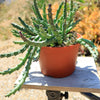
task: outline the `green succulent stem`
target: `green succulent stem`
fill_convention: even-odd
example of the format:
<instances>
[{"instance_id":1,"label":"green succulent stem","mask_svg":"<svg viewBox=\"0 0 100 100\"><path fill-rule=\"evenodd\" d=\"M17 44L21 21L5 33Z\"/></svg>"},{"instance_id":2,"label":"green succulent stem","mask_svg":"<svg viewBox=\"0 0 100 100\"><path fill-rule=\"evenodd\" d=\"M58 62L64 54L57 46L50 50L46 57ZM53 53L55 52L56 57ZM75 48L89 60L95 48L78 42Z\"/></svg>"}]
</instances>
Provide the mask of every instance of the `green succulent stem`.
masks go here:
<instances>
[{"instance_id":1,"label":"green succulent stem","mask_svg":"<svg viewBox=\"0 0 100 100\"><path fill-rule=\"evenodd\" d=\"M36 0L32 1L34 2L33 10L35 13L38 19L39 18L41 21L42 19L42 17L39 10L37 5Z\"/></svg>"},{"instance_id":2,"label":"green succulent stem","mask_svg":"<svg viewBox=\"0 0 100 100\"><path fill-rule=\"evenodd\" d=\"M15 56L19 54L24 52L24 51L30 46L26 45L24 47L17 51L5 54L0 54L0 58L8 57Z\"/></svg>"},{"instance_id":3,"label":"green succulent stem","mask_svg":"<svg viewBox=\"0 0 100 100\"><path fill-rule=\"evenodd\" d=\"M67 7L67 0L65 0L64 6L63 17L63 22L62 26L63 24L62 28L63 36L63 42L66 38L65 39L66 32L67 23L66 25L67 12L67 9L66 11Z\"/></svg>"},{"instance_id":4,"label":"green succulent stem","mask_svg":"<svg viewBox=\"0 0 100 100\"><path fill-rule=\"evenodd\" d=\"M52 13L51 4L49 4L48 11L49 22L53 30L56 30L53 22Z\"/></svg>"},{"instance_id":5,"label":"green succulent stem","mask_svg":"<svg viewBox=\"0 0 100 100\"><path fill-rule=\"evenodd\" d=\"M44 3L43 8L43 19L47 24L47 18L46 9L46 5Z\"/></svg>"},{"instance_id":6,"label":"green succulent stem","mask_svg":"<svg viewBox=\"0 0 100 100\"><path fill-rule=\"evenodd\" d=\"M71 24L70 25L66 30L66 36L68 32L69 33L81 20L80 19L75 22Z\"/></svg>"},{"instance_id":7,"label":"green succulent stem","mask_svg":"<svg viewBox=\"0 0 100 100\"><path fill-rule=\"evenodd\" d=\"M47 33L48 32L44 29L42 24L41 23L39 30L40 30L39 34L43 41L44 40L47 38L48 39L55 37Z\"/></svg>"},{"instance_id":8,"label":"green succulent stem","mask_svg":"<svg viewBox=\"0 0 100 100\"><path fill-rule=\"evenodd\" d=\"M62 2L59 7L56 14L54 21L54 23L56 23L58 19L61 9L64 3Z\"/></svg>"},{"instance_id":9,"label":"green succulent stem","mask_svg":"<svg viewBox=\"0 0 100 100\"><path fill-rule=\"evenodd\" d=\"M64 12L63 10L64 14L64 18L66 21L67 13L67 9L66 11L67 7L67 0L65 0L64 7Z\"/></svg>"},{"instance_id":10,"label":"green succulent stem","mask_svg":"<svg viewBox=\"0 0 100 100\"><path fill-rule=\"evenodd\" d=\"M97 60L98 55L98 51L96 46L94 45L92 41L82 38L80 38L75 41L78 43L79 43L87 48L90 52L94 58L94 60Z\"/></svg>"},{"instance_id":11,"label":"green succulent stem","mask_svg":"<svg viewBox=\"0 0 100 100\"><path fill-rule=\"evenodd\" d=\"M20 81L19 79L19 83L16 85L15 85L14 89L13 89L4 97L8 97L12 95L13 94L14 94L19 90L20 90L21 87L25 81L28 76L28 75L30 68L31 62L32 64L33 57L37 49L38 48L34 48L32 52L31 54L30 52L30 57L29 55L28 60L24 70L21 75L22 75ZM33 48L32 45L31 48Z\"/></svg>"},{"instance_id":12,"label":"green succulent stem","mask_svg":"<svg viewBox=\"0 0 100 100\"><path fill-rule=\"evenodd\" d=\"M55 26L53 21L52 14L51 4L49 4L48 11L49 23L51 28L56 40L57 40L57 41L59 45L62 44L62 37L61 36L56 29L56 26Z\"/></svg>"},{"instance_id":13,"label":"green succulent stem","mask_svg":"<svg viewBox=\"0 0 100 100\"><path fill-rule=\"evenodd\" d=\"M9 68L8 70L1 72L0 73L0 74L5 75L6 74L10 74L15 71L20 69L25 63L28 58L29 55L32 49L31 46L28 50L28 51L21 63L17 65L17 66L13 68Z\"/></svg>"},{"instance_id":14,"label":"green succulent stem","mask_svg":"<svg viewBox=\"0 0 100 100\"><path fill-rule=\"evenodd\" d=\"M34 30L33 27L26 24L21 18L22 17L18 17L19 20L24 27L27 32L34 36L35 35L37 34L33 32L35 31Z\"/></svg>"},{"instance_id":15,"label":"green succulent stem","mask_svg":"<svg viewBox=\"0 0 100 100\"><path fill-rule=\"evenodd\" d=\"M73 6L73 0L71 0L71 3L70 12L67 18L67 27L71 26L69 25L72 24L74 20L75 14L79 7L76 3L75 5L76 5L74 9Z\"/></svg>"},{"instance_id":16,"label":"green succulent stem","mask_svg":"<svg viewBox=\"0 0 100 100\"><path fill-rule=\"evenodd\" d=\"M20 31L20 35L24 42L22 43L33 46L38 47L46 46L55 42L55 40L53 38L47 41L46 40L42 41L37 41L39 42L35 41L31 41L29 40L25 37L24 37L22 33Z\"/></svg>"},{"instance_id":17,"label":"green succulent stem","mask_svg":"<svg viewBox=\"0 0 100 100\"><path fill-rule=\"evenodd\" d=\"M14 36L20 38L19 32L16 30L14 29L10 32L12 32ZM27 34L24 32L23 31L24 36L28 37L26 38L31 38L32 36Z\"/></svg>"},{"instance_id":18,"label":"green succulent stem","mask_svg":"<svg viewBox=\"0 0 100 100\"><path fill-rule=\"evenodd\" d=\"M17 29L24 32L29 34L30 35L32 34L30 33L26 30L26 29L21 26L16 24L17 23L12 23L12 26Z\"/></svg>"},{"instance_id":19,"label":"green succulent stem","mask_svg":"<svg viewBox=\"0 0 100 100\"><path fill-rule=\"evenodd\" d=\"M24 45L25 43L26 42L20 41L13 41L14 44Z\"/></svg>"}]
</instances>

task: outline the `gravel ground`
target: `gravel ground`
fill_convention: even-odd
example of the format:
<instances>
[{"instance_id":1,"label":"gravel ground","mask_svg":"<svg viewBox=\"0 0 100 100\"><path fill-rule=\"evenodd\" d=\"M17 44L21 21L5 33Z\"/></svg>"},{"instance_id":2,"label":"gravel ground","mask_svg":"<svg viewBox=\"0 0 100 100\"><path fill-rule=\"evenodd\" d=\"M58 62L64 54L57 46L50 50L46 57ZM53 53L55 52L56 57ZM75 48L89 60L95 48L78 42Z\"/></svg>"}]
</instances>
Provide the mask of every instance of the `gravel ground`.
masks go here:
<instances>
[{"instance_id":1,"label":"gravel ground","mask_svg":"<svg viewBox=\"0 0 100 100\"><path fill-rule=\"evenodd\" d=\"M20 69L20 70L15 72L10 75L8 75L4 76L0 75L0 100L47 100L47 98L45 94L45 90L41 90L29 89L21 89L20 92L17 92L16 95L12 95L11 97L7 98L4 97L4 95L8 93L13 87L14 86L14 82L15 82L21 72L21 71L23 68ZM10 68L16 66L16 63L17 65L20 61L17 59L20 57L24 57L25 53L23 54L21 54L15 57L14 56L9 58L10 59L4 58L0 59L0 71L7 70L5 69ZM4 41L0 41L0 55L1 53L5 53L9 52L14 51L20 48L20 46L19 45L15 45L11 42L16 39L14 38L12 39L11 39ZM85 97L81 95L80 94L80 93L73 92L69 92L69 100L90 100ZM97 66L98 71L99 75L100 78L100 67ZM99 96L100 96L100 94L95 94ZM63 100L65 100L64 98Z\"/></svg>"}]
</instances>

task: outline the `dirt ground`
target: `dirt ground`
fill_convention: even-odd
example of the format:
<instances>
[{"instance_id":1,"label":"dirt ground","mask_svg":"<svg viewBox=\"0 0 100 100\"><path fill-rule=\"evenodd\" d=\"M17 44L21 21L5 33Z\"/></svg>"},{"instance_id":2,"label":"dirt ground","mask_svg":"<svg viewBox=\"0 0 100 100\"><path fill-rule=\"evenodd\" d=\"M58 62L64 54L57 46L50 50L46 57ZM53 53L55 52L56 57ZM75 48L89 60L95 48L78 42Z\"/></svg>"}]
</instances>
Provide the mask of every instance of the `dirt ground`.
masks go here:
<instances>
[{"instance_id":1,"label":"dirt ground","mask_svg":"<svg viewBox=\"0 0 100 100\"><path fill-rule=\"evenodd\" d=\"M10 75L8 75L4 76L0 75L0 100L47 100L47 98L45 94L45 90L41 90L29 89L22 89L14 95L10 96L12 97L6 98L5 99L5 94L7 94L13 87L16 80L21 72L23 68L19 69L21 70L15 72ZM25 53L23 54L21 54L15 57L15 56L8 58L10 59L4 58L0 58L0 71L7 70L5 69L10 68L16 66L16 63L17 65L20 61L19 62L18 58L23 57L24 57ZM0 41L0 54L3 53L12 52L10 51L15 51L21 47L18 45L14 45L12 42L16 39L14 38L12 39L11 39L4 41ZM80 93L73 92L69 92L69 99L67 100L90 100L88 99L80 94ZM99 75L100 78L100 67L97 66L98 71ZM96 95L100 96L100 94L98 94ZM63 100L65 100L64 98Z\"/></svg>"}]
</instances>

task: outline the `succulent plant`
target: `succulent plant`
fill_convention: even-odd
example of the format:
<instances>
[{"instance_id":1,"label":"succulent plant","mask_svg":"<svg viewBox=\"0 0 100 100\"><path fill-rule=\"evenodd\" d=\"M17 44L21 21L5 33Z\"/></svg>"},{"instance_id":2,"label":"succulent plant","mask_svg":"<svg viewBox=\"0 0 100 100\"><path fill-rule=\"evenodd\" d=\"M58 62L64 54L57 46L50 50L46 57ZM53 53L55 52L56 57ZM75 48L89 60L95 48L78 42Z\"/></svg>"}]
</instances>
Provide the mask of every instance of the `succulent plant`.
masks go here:
<instances>
[{"instance_id":1,"label":"succulent plant","mask_svg":"<svg viewBox=\"0 0 100 100\"><path fill-rule=\"evenodd\" d=\"M36 16L31 18L32 20L33 25L34 26L26 24L19 16L18 18L22 25L22 26L12 23L12 27L17 28L12 31L13 35L17 37L22 38L23 41L14 41L15 44L23 45L25 46L21 49L17 51L11 53L5 54L0 54L1 59L2 58L5 57L9 57L18 55L18 54L22 53L27 50L27 52L25 56L22 60L20 64L13 68L9 68L8 70L1 72L0 73L0 74L4 75L6 74L10 74L15 71L18 70L27 62L27 63L25 66L25 68L22 75L22 78L17 85L15 85L14 89L10 91L11 92L7 94L6 97L8 97L11 95L16 93L21 87L25 81L25 80L28 76L28 75L30 68L31 63L38 60L39 59L39 55L41 48L41 47L46 46L53 47L57 47L68 46L73 45L78 43L85 46L87 48L88 48L91 53L95 59L97 58L98 54L98 52L96 46L89 40L88 40L81 38L77 38L77 34L75 32L71 31L79 22L80 20L75 21L74 19L75 13L78 9L78 4L74 3L76 4L74 6L73 0L70 0L69 5L67 1L67 0L66 1L61 3L58 9L54 19L53 20L52 13L52 9L51 4L49 4L48 9L48 13L46 13L46 6L44 3L43 8L43 14L40 14L40 12L37 5L36 0L34 0L33 6L32 7L35 15ZM60 17L59 15L62 8L63 9L63 13Z\"/></svg>"}]
</instances>

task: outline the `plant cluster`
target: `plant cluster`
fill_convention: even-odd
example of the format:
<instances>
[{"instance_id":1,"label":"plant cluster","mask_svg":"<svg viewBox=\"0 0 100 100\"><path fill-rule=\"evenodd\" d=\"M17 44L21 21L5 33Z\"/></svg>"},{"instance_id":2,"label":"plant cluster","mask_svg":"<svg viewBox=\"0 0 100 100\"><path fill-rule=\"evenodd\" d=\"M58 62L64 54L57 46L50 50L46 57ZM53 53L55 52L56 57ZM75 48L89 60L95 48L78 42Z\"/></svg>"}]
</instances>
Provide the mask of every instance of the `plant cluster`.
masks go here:
<instances>
[{"instance_id":1,"label":"plant cluster","mask_svg":"<svg viewBox=\"0 0 100 100\"><path fill-rule=\"evenodd\" d=\"M52 17L52 6L53 5L49 4L48 9L48 13L46 13L46 6L44 3L43 10L43 14L41 15L37 5L36 0L34 0L34 3L32 7L33 9L33 11L36 17L32 17L32 20L33 26L26 24L19 16L18 18L22 25L22 26L12 23L12 24L14 28L17 28L12 31L14 36L21 38L22 38L23 41L14 41L15 44L23 45L25 46L21 49L17 51L11 53L5 54L0 54L0 55L1 58L5 57L9 57L18 55L18 54L22 53L27 50L27 52L25 56L22 60L20 64L13 68L9 68L8 70L1 72L0 73L0 74L4 75L6 74L10 74L15 71L18 70L27 62L27 64L26 64L22 75L22 79L20 79L18 85L17 83L12 91L5 96L9 97L11 95L16 93L21 87L25 81L25 80L28 76L28 75L30 68L31 63L38 60L39 59L39 55L41 48L42 47L46 46L53 47L58 47L74 45L78 43L88 48L95 59L97 58L98 54L96 46L89 40L88 40L81 38L77 38L77 34L75 32L71 31L79 22L80 20L75 21L74 19L75 13L78 9L78 5L76 3L75 6L73 0L70 0L70 3L68 4L67 0L66 1L61 3L58 9L54 19ZM59 17L58 17L62 8L63 6L63 14ZM48 20L47 18L48 15Z\"/></svg>"}]
</instances>

